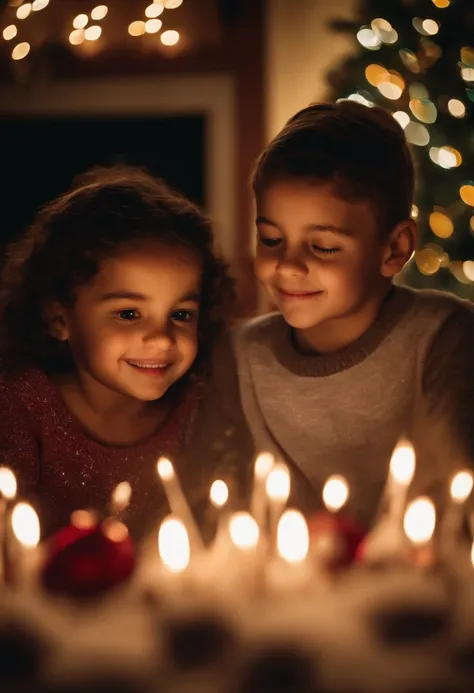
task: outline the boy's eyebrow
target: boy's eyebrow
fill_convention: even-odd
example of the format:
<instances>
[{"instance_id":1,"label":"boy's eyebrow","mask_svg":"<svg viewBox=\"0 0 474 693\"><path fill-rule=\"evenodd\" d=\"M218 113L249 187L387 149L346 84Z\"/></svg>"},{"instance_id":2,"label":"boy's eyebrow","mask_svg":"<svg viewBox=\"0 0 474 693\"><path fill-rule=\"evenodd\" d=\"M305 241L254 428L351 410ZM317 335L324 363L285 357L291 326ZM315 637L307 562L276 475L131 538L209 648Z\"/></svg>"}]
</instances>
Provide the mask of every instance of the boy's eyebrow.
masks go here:
<instances>
[{"instance_id":1,"label":"boy's eyebrow","mask_svg":"<svg viewBox=\"0 0 474 693\"><path fill-rule=\"evenodd\" d=\"M354 234L348 229L331 224L309 224L303 229L307 232L316 231L329 231L338 233L349 236ZM271 226L275 228L279 228L277 224L269 219L263 216L259 215L256 219L256 224L262 224Z\"/></svg>"}]
</instances>

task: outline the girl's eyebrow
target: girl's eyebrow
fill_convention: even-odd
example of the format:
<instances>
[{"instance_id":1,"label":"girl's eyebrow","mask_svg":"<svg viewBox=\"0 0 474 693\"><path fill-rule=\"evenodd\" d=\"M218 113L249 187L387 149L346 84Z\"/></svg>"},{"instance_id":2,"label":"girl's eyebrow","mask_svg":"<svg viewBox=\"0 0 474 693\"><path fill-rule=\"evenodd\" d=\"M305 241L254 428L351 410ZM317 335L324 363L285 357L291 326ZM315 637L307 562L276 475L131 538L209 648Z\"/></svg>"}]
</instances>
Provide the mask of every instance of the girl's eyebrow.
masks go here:
<instances>
[{"instance_id":1,"label":"girl's eyebrow","mask_svg":"<svg viewBox=\"0 0 474 693\"><path fill-rule=\"evenodd\" d=\"M121 299L138 300L146 300L147 298L146 296L140 293L127 291L118 291L114 292L110 292L103 295L100 300L105 301Z\"/></svg>"}]
</instances>

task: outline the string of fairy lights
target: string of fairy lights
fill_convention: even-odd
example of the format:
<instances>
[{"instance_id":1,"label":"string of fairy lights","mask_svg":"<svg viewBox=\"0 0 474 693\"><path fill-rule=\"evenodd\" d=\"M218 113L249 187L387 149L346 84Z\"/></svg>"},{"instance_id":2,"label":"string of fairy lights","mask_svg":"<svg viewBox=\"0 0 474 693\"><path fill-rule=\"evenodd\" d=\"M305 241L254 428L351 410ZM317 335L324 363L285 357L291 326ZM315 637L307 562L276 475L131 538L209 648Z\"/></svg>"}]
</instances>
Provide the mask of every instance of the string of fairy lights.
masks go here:
<instances>
[{"instance_id":1,"label":"string of fairy lights","mask_svg":"<svg viewBox=\"0 0 474 693\"><path fill-rule=\"evenodd\" d=\"M180 40L180 33L172 28L161 31L163 27L163 21L160 17L164 15L165 11L175 9L181 6L184 0L149 0L143 11L143 19L138 18L130 23L128 27L128 35L137 37L149 34L156 34L160 32L159 39L164 46L175 46ZM4 27L2 33L5 42L15 42L10 54L13 61L23 60L30 53L31 47L29 41L17 41L21 35L21 26L24 21L60 0L35 0L31 2L24 2L24 0L9 0L8 4L15 12L15 21ZM104 33L101 23L109 14L109 7L104 4L93 7L89 13L80 13L71 20L71 28L68 38L69 43L74 46L78 46L86 42L98 41Z\"/></svg>"},{"instance_id":2,"label":"string of fairy lights","mask_svg":"<svg viewBox=\"0 0 474 693\"><path fill-rule=\"evenodd\" d=\"M430 126L435 123L440 112L458 120L465 118L467 111L466 105L461 99L444 96L433 101L425 84L415 79L408 84L400 72L388 69L382 64L375 62L365 67L365 78L369 85L376 88L383 97L394 103L393 116L404 129L408 142L418 147L429 147L428 154L433 165L446 169L455 169L463 163L463 154L447 142L441 146L431 146ZM416 53L406 48L399 48L398 53L404 67L414 76L420 75L436 63L443 53L435 38L442 28L441 21L433 18L413 17L412 26L419 36L419 49ZM463 283L474 283L474 260L467 260L463 262L451 261L447 253L437 244L429 243L415 253L415 260L418 268L423 274L432 275L442 267L449 267L456 278ZM375 52L385 45L396 47L399 37L396 28L384 18L374 18L370 24L360 27L356 34L357 41L367 50ZM474 46L462 46L460 50L458 66L460 76L465 84L466 99L474 99L469 93L474 94ZM440 239L449 239L454 232L455 225L448 210L435 207L428 219L431 232ZM453 202L453 207L474 208L474 180L466 180L460 186L458 191L459 199ZM367 92L360 91L346 97L369 106L375 105ZM437 9L447 9L452 0L431 0ZM395 110L397 101L402 98L409 103L407 110ZM474 209L471 209L470 230L474 234ZM411 213L415 219L418 215L419 209L415 205Z\"/></svg>"}]
</instances>

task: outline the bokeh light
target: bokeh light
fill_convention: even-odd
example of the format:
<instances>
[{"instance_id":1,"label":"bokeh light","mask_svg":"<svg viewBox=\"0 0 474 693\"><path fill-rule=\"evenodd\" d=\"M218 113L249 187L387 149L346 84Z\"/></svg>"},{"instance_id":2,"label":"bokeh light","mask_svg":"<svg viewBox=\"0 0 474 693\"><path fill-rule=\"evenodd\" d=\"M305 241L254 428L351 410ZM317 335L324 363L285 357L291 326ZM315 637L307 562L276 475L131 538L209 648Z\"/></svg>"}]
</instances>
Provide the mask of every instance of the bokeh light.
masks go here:
<instances>
[{"instance_id":1,"label":"bokeh light","mask_svg":"<svg viewBox=\"0 0 474 693\"><path fill-rule=\"evenodd\" d=\"M429 219L429 224L431 229L436 236L444 239L449 238L453 234L454 230L454 226L452 220L445 214L443 212L435 211L430 214Z\"/></svg>"}]
</instances>

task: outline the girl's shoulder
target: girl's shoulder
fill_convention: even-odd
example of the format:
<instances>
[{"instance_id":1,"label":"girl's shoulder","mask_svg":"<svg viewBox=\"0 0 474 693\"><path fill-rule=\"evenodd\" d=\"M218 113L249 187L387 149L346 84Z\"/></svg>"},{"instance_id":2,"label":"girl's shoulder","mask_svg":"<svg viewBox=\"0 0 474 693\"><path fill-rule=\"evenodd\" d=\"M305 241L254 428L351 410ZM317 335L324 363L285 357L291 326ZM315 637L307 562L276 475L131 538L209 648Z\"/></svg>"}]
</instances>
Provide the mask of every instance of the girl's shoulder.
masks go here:
<instances>
[{"instance_id":1,"label":"girl's shoulder","mask_svg":"<svg viewBox=\"0 0 474 693\"><path fill-rule=\"evenodd\" d=\"M4 374L0 375L0 409L2 414L9 409L23 409L30 412L44 406L51 401L52 391L52 386L48 378L45 373L38 369L30 369L13 374Z\"/></svg>"}]
</instances>

